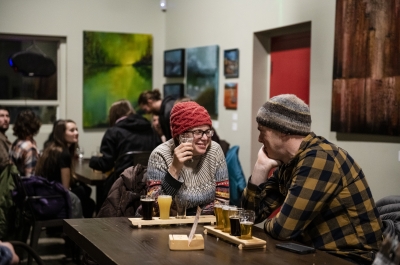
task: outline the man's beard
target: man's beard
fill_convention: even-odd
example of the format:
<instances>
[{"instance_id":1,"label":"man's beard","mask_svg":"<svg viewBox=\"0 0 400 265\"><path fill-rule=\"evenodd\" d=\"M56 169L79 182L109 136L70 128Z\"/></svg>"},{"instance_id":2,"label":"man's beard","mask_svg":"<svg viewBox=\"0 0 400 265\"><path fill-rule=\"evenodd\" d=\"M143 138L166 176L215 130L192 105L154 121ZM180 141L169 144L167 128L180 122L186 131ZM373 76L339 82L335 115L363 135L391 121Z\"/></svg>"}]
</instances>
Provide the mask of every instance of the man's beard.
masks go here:
<instances>
[{"instance_id":1,"label":"man's beard","mask_svg":"<svg viewBox=\"0 0 400 265\"><path fill-rule=\"evenodd\" d=\"M9 126L5 127L7 128L1 127L0 128L0 132L4 134L5 134L5 133L9 128Z\"/></svg>"}]
</instances>

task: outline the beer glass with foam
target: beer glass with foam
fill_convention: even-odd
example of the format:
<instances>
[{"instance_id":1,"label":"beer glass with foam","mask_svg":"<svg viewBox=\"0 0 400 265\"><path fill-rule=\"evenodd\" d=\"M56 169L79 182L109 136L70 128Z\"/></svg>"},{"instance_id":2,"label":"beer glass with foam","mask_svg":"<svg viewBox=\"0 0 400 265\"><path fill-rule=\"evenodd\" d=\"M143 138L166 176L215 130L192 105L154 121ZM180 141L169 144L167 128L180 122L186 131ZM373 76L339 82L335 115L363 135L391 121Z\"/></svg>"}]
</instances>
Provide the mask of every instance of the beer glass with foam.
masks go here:
<instances>
[{"instance_id":1,"label":"beer glass with foam","mask_svg":"<svg viewBox=\"0 0 400 265\"><path fill-rule=\"evenodd\" d=\"M222 207L225 205L223 204L214 204L214 212L216 219L216 229L222 230L224 229L223 216L222 211Z\"/></svg>"},{"instance_id":2,"label":"beer glass with foam","mask_svg":"<svg viewBox=\"0 0 400 265\"><path fill-rule=\"evenodd\" d=\"M241 235L240 238L243 239L250 239L252 238L252 234L253 226L255 218L255 212L252 210L242 210L239 218Z\"/></svg>"},{"instance_id":3,"label":"beer glass with foam","mask_svg":"<svg viewBox=\"0 0 400 265\"><path fill-rule=\"evenodd\" d=\"M241 236L240 228L240 224L239 220L240 216L240 212L244 209L242 208L237 208L235 209L230 211L229 218L231 228L230 231L230 235L235 236Z\"/></svg>"},{"instance_id":4,"label":"beer glass with foam","mask_svg":"<svg viewBox=\"0 0 400 265\"><path fill-rule=\"evenodd\" d=\"M141 195L140 199L141 201L142 208L143 220L152 220L153 210L154 201L156 200L149 195Z\"/></svg>"},{"instance_id":5,"label":"beer glass with foam","mask_svg":"<svg viewBox=\"0 0 400 265\"><path fill-rule=\"evenodd\" d=\"M231 233L231 229L229 217L232 211L238 208L234 205L224 205L222 209L223 217L224 222L223 220L224 225L223 232Z\"/></svg>"}]
</instances>

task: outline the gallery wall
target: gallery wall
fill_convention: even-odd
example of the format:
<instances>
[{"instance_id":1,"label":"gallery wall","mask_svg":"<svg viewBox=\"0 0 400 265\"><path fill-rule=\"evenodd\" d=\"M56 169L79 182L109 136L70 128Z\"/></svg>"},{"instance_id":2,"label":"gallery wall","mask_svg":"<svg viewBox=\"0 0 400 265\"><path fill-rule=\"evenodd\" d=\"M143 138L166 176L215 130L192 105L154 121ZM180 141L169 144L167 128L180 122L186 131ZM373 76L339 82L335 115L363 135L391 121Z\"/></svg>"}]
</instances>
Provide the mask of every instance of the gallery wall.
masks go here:
<instances>
[{"instance_id":1,"label":"gallery wall","mask_svg":"<svg viewBox=\"0 0 400 265\"><path fill-rule=\"evenodd\" d=\"M67 98L66 110L60 110L61 115L76 121L80 132L79 141L84 148L86 158L99 146L105 130L83 130L82 124L83 51L83 31L98 31L120 33L130 33L151 34L153 38L153 87L159 87L163 84L161 78L163 74L162 59L164 49L165 37L165 17L166 13L160 10L159 1L155 0L124 0L112 1L104 0L66 1L38 0L30 1L18 0L14 1L0 0L0 34L15 34L49 36L58 36L66 38L66 52L65 65L61 65L61 69L66 74L63 95ZM43 126L35 138L40 149L51 130L51 126ZM11 127L7 134L10 139L14 139Z\"/></svg>"},{"instance_id":2,"label":"gallery wall","mask_svg":"<svg viewBox=\"0 0 400 265\"><path fill-rule=\"evenodd\" d=\"M312 129L315 133L325 137L348 151L364 170L374 196L380 198L389 194L399 194L398 184L400 180L400 169L399 154L400 146L398 137L386 137L358 135L338 135L330 130L334 38L335 8L336 0L323 1L315 0L286 0L278 1L256 0L247 1L215 0L190 1L184 0L168 0L168 6L166 20L166 49L181 48L187 48L211 45L219 45L220 50L219 109L217 128L220 138L226 139L230 144L240 146L239 155L245 175L249 177L256 159L257 153L261 145L257 142L258 134L254 116L260 106L268 97L268 80L262 80L265 75L256 73L260 71L257 63L258 57L253 54L259 44L253 33L272 30L307 22L311 22L311 58L310 81L310 105L312 117ZM224 78L222 66L223 50L237 48L240 52L239 78L231 79ZM225 110L222 91L225 82L238 82L238 102L237 110ZM233 130L233 124L237 124L237 130ZM167 82L177 81L169 78Z\"/></svg>"},{"instance_id":3,"label":"gallery wall","mask_svg":"<svg viewBox=\"0 0 400 265\"><path fill-rule=\"evenodd\" d=\"M231 145L239 145L240 160L246 177L250 176L257 152L261 145L257 141L258 136L254 114L260 106L268 97L268 85L268 80L256 73L260 70L254 60L254 51L263 49L254 36L256 32L271 30L306 22L311 22L311 58L310 81L310 101L313 131L347 150L361 166L364 170L374 196L378 199L389 194L399 194L398 188L400 167L399 156L400 145L398 138L338 135L330 130L334 37L335 0L300 0L250 0L246 1L214 0L191 1L185 0L167 0L167 12L162 12L159 7L159 0L97 0L75 1L33 0L29 1L17 0L12 1L0 0L0 33L60 36L66 37L66 90L67 106L65 112L67 117L77 121L80 131L80 142L85 148L87 157L99 145L104 131L86 131L82 129L82 39L84 30L130 33L143 33L152 34L154 39L153 62L153 86L161 88L163 84L184 81L180 78L167 79L163 77L163 51L169 49L219 45L219 73L218 120L213 122L221 139L227 140ZM225 79L223 75L222 60L223 50L237 48L240 52L239 78ZM226 82L238 82L238 110L225 110L222 91ZM50 129L44 128L36 138L41 146ZM10 129L8 135L12 138Z\"/></svg>"}]
</instances>

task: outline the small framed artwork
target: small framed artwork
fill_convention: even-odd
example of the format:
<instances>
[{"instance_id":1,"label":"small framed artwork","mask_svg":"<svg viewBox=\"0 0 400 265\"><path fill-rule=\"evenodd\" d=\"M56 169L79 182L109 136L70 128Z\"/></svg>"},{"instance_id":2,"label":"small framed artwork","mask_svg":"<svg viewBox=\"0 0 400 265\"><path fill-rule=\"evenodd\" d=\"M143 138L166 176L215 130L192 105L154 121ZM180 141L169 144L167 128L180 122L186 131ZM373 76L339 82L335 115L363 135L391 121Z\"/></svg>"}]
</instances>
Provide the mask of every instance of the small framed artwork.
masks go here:
<instances>
[{"instance_id":1,"label":"small framed artwork","mask_svg":"<svg viewBox=\"0 0 400 265\"><path fill-rule=\"evenodd\" d=\"M237 108L237 96L238 84L236 83L225 83L224 90L224 105L226 109L232 109L236 110Z\"/></svg>"},{"instance_id":2,"label":"small framed artwork","mask_svg":"<svg viewBox=\"0 0 400 265\"><path fill-rule=\"evenodd\" d=\"M182 83L173 83L169 84L164 84L163 89L163 97L171 96L177 99L182 98L184 95L184 84Z\"/></svg>"},{"instance_id":3,"label":"small framed artwork","mask_svg":"<svg viewBox=\"0 0 400 265\"><path fill-rule=\"evenodd\" d=\"M168 50L164 51L164 77L184 77L184 72L185 54L185 50L183 49L175 49L173 50Z\"/></svg>"},{"instance_id":4,"label":"small framed artwork","mask_svg":"<svg viewBox=\"0 0 400 265\"><path fill-rule=\"evenodd\" d=\"M232 49L228 50L224 50L224 76L227 78L235 78L239 77L239 50L237 49Z\"/></svg>"}]
</instances>

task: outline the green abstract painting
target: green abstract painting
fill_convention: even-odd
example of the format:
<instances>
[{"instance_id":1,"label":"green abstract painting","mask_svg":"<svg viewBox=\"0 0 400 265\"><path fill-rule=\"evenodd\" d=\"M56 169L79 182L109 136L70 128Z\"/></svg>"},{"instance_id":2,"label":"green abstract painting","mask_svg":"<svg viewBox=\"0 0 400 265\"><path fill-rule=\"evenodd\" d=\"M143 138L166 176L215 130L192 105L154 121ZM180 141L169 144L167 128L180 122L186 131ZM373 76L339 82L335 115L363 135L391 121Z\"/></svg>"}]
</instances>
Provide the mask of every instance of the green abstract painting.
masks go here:
<instances>
[{"instance_id":1,"label":"green abstract painting","mask_svg":"<svg viewBox=\"0 0 400 265\"><path fill-rule=\"evenodd\" d=\"M83 85L83 128L95 128L108 127L108 111L112 103L121 99L126 99L130 101L135 109L138 109L137 100L141 92L152 89L152 50L153 40L152 35L146 34L131 34L83 31L83 46L84 50L83 55L84 66Z\"/></svg>"}]
</instances>

